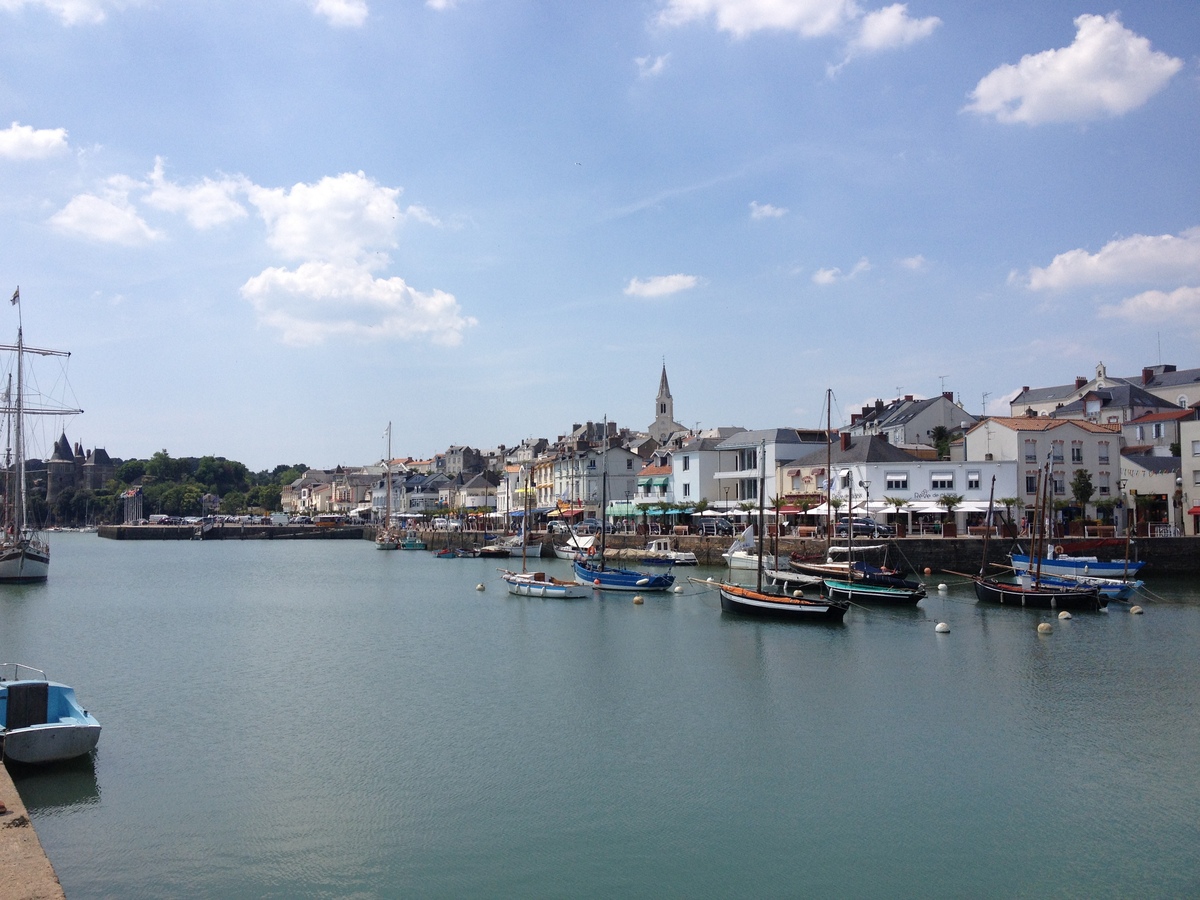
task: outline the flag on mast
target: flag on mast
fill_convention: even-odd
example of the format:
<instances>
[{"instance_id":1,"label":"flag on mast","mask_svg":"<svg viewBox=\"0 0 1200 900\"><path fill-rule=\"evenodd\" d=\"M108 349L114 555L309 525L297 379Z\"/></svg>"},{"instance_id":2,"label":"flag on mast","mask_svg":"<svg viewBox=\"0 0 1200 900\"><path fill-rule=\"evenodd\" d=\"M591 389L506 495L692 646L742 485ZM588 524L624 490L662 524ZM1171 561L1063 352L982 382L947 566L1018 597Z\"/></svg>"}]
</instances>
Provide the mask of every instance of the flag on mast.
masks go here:
<instances>
[{"instance_id":1,"label":"flag on mast","mask_svg":"<svg viewBox=\"0 0 1200 900\"><path fill-rule=\"evenodd\" d=\"M10 301L12 305L18 304L20 298L19 295L19 286L14 292L12 296Z\"/></svg>"}]
</instances>

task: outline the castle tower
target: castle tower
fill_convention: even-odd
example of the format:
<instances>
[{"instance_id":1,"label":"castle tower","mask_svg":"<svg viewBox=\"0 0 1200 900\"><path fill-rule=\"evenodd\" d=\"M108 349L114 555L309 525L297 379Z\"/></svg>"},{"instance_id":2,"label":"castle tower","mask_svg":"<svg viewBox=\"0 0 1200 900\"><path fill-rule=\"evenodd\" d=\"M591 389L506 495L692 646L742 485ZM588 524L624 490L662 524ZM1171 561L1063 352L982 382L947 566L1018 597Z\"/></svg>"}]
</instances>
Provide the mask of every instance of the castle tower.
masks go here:
<instances>
[{"instance_id":1,"label":"castle tower","mask_svg":"<svg viewBox=\"0 0 1200 900\"><path fill-rule=\"evenodd\" d=\"M671 434L685 429L682 425L674 421L673 399L670 390L664 362L661 374L655 409L655 418L648 430L651 437L660 445L664 444Z\"/></svg>"}]
</instances>

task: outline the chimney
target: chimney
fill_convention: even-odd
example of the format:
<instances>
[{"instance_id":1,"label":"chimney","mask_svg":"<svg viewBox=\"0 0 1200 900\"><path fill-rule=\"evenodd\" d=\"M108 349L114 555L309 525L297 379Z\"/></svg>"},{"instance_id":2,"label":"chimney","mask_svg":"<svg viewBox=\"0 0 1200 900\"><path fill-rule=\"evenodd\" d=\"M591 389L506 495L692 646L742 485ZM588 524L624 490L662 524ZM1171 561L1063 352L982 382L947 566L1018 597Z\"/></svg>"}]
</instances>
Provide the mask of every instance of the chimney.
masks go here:
<instances>
[{"instance_id":1,"label":"chimney","mask_svg":"<svg viewBox=\"0 0 1200 900\"><path fill-rule=\"evenodd\" d=\"M1142 384L1145 385L1149 384L1152 379L1154 374L1152 368L1144 367L1142 371Z\"/></svg>"},{"instance_id":2,"label":"chimney","mask_svg":"<svg viewBox=\"0 0 1200 900\"><path fill-rule=\"evenodd\" d=\"M1028 393L1030 389L1029 386L1023 386L1022 388L1022 392L1023 394Z\"/></svg>"},{"instance_id":3,"label":"chimney","mask_svg":"<svg viewBox=\"0 0 1200 900\"><path fill-rule=\"evenodd\" d=\"M850 425L853 427L861 418L860 414L855 413L851 413Z\"/></svg>"},{"instance_id":4,"label":"chimney","mask_svg":"<svg viewBox=\"0 0 1200 900\"><path fill-rule=\"evenodd\" d=\"M851 435L847 432L840 433L840 448L843 452L850 450L851 439Z\"/></svg>"},{"instance_id":5,"label":"chimney","mask_svg":"<svg viewBox=\"0 0 1200 900\"><path fill-rule=\"evenodd\" d=\"M904 396L904 400L910 402L914 400L913 395L909 394Z\"/></svg>"},{"instance_id":6,"label":"chimney","mask_svg":"<svg viewBox=\"0 0 1200 900\"><path fill-rule=\"evenodd\" d=\"M1087 384L1088 379L1082 376L1076 376L1075 381L1075 389L1077 390L1083 387Z\"/></svg>"},{"instance_id":7,"label":"chimney","mask_svg":"<svg viewBox=\"0 0 1200 900\"><path fill-rule=\"evenodd\" d=\"M953 402L953 391L942 391L942 396L946 399Z\"/></svg>"},{"instance_id":8,"label":"chimney","mask_svg":"<svg viewBox=\"0 0 1200 900\"><path fill-rule=\"evenodd\" d=\"M884 402L880 399L876 399L875 404L875 410L877 414L882 412L884 408Z\"/></svg>"}]
</instances>

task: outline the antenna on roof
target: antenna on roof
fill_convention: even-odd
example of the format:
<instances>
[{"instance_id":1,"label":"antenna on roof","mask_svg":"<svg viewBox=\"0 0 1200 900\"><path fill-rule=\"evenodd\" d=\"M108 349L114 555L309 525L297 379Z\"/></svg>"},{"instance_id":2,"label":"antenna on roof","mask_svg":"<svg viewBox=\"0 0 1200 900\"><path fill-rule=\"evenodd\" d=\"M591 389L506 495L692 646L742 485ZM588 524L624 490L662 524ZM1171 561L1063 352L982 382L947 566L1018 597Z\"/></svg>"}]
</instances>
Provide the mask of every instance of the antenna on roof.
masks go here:
<instances>
[{"instance_id":1,"label":"antenna on roof","mask_svg":"<svg viewBox=\"0 0 1200 900\"><path fill-rule=\"evenodd\" d=\"M944 385L945 379L949 375L941 375L937 377L939 377L940 381L940 392L944 393Z\"/></svg>"}]
</instances>

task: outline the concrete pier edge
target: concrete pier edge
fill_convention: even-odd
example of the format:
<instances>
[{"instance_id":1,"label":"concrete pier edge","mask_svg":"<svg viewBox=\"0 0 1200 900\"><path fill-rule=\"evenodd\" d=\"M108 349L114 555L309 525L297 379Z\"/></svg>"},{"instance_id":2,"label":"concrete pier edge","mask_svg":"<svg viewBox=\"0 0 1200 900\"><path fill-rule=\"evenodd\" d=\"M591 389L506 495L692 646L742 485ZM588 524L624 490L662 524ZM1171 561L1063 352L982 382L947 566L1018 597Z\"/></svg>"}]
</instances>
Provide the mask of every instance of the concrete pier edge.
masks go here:
<instances>
[{"instance_id":1,"label":"concrete pier edge","mask_svg":"<svg viewBox=\"0 0 1200 900\"><path fill-rule=\"evenodd\" d=\"M66 896L50 861L46 855L23 803L6 767L0 763L0 800L8 810L0 815L0 900L55 900Z\"/></svg>"}]
</instances>

